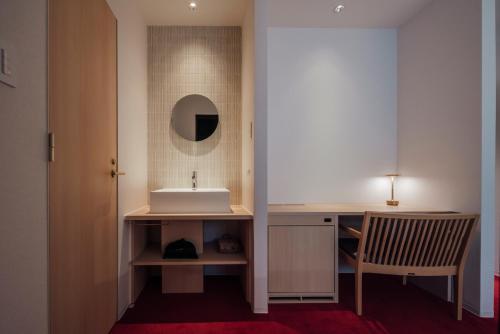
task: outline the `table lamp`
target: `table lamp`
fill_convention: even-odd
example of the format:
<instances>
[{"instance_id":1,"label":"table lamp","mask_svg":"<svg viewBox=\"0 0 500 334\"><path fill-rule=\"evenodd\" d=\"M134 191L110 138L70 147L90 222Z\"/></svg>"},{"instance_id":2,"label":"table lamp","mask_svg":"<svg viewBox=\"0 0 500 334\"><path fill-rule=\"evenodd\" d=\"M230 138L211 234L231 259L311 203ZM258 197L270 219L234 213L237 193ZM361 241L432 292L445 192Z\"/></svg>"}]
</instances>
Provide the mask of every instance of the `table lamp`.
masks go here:
<instances>
[{"instance_id":1,"label":"table lamp","mask_svg":"<svg viewBox=\"0 0 500 334\"><path fill-rule=\"evenodd\" d=\"M394 173L389 173L391 174L386 174L386 176L390 177L391 181L391 199L386 201L386 204L390 206L397 206L399 205L399 201L394 199L394 186L396 177L400 176L400 174Z\"/></svg>"}]
</instances>

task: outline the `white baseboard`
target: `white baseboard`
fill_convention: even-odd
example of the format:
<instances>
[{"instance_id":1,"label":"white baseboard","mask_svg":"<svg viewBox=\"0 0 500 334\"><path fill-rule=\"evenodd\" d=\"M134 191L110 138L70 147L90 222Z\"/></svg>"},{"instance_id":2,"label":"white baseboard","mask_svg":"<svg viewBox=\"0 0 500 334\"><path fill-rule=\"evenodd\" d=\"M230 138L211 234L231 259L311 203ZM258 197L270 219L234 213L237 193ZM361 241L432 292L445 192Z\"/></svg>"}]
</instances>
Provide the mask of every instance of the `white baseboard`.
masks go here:
<instances>
[{"instance_id":1,"label":"white baseboard","mask_svg":"<svg viewBox=\"0 0 500 334\"><path fill-rule=\"evenodd\" d=\"M482 318L494 318L494 313L492 312L485 312L485 313L478 315Z\"/></svg>"},{"instance_id":2,"label":"white baseboard","mask_svg":"<svg viewBox=\"0 0 500 334\"><path fill-rule=\"evenodd\" d=\"M267 307L265 308L253 308L253 313L258 314L268 314L268 309Z\"/></svg>"}]
</instances>

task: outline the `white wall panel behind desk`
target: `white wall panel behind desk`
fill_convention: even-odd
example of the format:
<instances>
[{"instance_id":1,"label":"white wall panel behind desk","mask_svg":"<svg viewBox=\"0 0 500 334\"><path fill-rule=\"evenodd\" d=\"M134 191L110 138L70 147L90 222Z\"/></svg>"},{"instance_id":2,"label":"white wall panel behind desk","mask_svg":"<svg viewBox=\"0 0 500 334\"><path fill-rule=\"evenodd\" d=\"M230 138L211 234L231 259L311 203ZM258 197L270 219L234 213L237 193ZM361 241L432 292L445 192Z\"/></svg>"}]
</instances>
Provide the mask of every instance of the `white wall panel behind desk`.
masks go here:
<instances>
[{"instance_id":1,"label":"white wall panel behind desk","mask_svg":"<svg viewBox=\"0 0 500 334\"><path fill-rule=\"evenodd\" d=\"M270 28L268 36L268 185L269 203L347 202L382 202L389 196L389 182L383 175L396 169L397 156L397 35L394 29L332 29Z\"/></svg>"}]
</instances>

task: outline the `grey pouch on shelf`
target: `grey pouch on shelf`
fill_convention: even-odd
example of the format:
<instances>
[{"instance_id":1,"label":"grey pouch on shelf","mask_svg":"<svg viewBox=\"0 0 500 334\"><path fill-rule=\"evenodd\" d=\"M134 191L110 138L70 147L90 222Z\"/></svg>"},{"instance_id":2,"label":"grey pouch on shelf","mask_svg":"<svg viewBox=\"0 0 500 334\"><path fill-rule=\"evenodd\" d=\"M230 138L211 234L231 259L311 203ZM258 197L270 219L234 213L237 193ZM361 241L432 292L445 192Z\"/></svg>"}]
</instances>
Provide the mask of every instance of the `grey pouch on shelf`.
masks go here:
<instances>
[{"instance_id":1,"label":"grey pouch on shelf","mask_svg":"<svg viewBox=\"0 0 500 334\"><path fill-rule=\"evenodd\" d=\"M239 253L243 250L242 249L240 242L234 237L228 234L226 234L221 237L218 241L218 251L221 253Z\"/></svg>"}]
</instances>

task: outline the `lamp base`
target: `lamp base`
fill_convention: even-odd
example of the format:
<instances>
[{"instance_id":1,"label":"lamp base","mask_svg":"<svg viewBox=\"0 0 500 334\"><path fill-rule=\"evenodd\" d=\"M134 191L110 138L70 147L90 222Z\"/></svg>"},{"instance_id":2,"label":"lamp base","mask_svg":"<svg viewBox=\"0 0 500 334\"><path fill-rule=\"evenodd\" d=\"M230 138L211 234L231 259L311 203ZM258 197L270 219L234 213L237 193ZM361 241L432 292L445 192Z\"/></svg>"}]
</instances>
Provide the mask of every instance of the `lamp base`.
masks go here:
<instances>
[{"instance_id":1,"label":"lamp base","mask_svg":"<svg viewBox=\"0 0 500 334\"><path fill-rule=\"evenodd\" d=\"M399 201L397 200L387 200L386 203L388 206L397 206L399 205Z\"/></svg>"}]
</instances>

